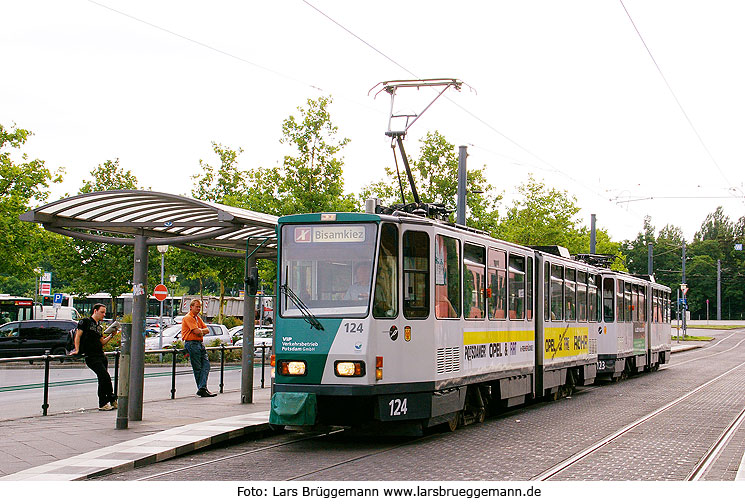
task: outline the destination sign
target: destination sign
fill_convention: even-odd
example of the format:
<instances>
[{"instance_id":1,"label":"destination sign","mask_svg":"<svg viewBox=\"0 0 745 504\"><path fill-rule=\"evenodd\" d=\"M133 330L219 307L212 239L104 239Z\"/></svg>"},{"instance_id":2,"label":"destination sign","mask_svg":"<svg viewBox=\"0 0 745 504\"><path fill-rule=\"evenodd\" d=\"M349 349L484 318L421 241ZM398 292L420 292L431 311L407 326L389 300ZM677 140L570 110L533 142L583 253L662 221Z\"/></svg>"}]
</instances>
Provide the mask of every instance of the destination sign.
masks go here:
<instances>
[{"instance_id":1,"label":"destination sign","mask_svg":"<svg viewBox=\"0 0 745 504\"><path fill-rule=\"evenodd\" d=\"M343 243L364 242L366 235L364 226L323 226L321 227L299 227L295 229L295 243Z\"/></svg>"}]
</instances>

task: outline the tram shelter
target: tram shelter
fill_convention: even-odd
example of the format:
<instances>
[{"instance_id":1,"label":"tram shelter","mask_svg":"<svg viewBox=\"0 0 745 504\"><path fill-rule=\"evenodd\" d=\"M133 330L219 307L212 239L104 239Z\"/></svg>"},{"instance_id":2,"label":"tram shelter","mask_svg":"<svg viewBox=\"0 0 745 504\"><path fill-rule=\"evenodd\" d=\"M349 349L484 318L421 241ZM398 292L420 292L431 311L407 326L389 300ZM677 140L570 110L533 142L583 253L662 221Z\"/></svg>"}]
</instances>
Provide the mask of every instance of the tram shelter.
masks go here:
<instances>
[{"instance_id":1,"label":"tram shelter","mask_svg":"<svg viewBox=\"0 0 745 504\"><path fill-rule=\"evenodd\" d=\"M147 295L150 289L147 284L148 250L151 246L168 245L204 255L241 259L245 260L244 291L244 335L253 335L254 326L255 298L251 293L252 274L258 258L277 259L276 216L166 193L138 190L117 190L88 193L65 198L29 211L19 216L22 221L40 224L49 231L81 240L134 247L132 332L129 368L129 404L117 414L117 428L126 428L127 420L142 421L144 374L144 344ZM243 338L241 390L241 403L253 403L253 370L254 340L252 336ZM119 413L126 414L122 419Z\"/></svg>"}]
</instances>

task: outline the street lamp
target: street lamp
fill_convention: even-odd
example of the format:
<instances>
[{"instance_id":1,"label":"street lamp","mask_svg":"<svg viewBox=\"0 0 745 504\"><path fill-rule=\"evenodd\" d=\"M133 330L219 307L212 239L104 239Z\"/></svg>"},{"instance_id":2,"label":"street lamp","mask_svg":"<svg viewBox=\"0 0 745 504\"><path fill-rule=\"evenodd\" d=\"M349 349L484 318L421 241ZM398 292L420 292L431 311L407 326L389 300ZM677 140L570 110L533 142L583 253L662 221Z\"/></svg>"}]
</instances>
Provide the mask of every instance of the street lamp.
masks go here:
<instances>
[{"instance_id":1,"label":"street lamp","mask_svg":"<svg viewBox=\"0 0 745 504\"><path fill-rule=\"evenodd\" d=\"M34 307L33 305L32 310L31 319L37 319L35 314L36 310L36 305L38 301L39 287L39 282L40 276L43 271L41 268L38 267L34 269L36 284L36 288L34 302Z\"/></svg>"},{"instance_id":2,"label":"street lamp","mask_svg":"<svg viewBox=\"0 0 745 504\"><path fill-rule=\"evenodd\" d=\"M164 256L170 246L166 245L157 245L157 249L161 254L161 270L160 283L163 284L164 282ZM163 301L160 301L160 306L159 329L159 346L162 350L163 319ZM158 355L162 358L162 354Z\"/></svg>"},{"instance_id":3,"label":"street lamp","mask_svg":"<svg viewBox=\"0 0 745 504\"><path fill-rule=\"evenodd\" d=\"M173 292L175 292L175 287L174 285L177 279L177 275L173 274L172 273L169 277L170 285L171 283L170 288L172 292L172 297L170 311L170 317L173 317L177 312L174 308L174 296Z\"/></svg>"}]
</instances>

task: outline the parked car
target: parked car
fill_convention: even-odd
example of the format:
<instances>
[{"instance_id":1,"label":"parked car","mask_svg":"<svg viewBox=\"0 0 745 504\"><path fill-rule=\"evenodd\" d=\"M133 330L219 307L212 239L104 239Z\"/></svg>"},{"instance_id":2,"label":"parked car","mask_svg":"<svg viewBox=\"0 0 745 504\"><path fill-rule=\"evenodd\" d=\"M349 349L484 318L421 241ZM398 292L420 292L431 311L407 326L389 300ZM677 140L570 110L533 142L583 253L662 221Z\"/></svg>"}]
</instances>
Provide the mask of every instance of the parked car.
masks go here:
<instances>
[{"instance_id":1,"label":"parked car","mask_svg":"<svg viewBox=\"0 0 745 504\"><path fill-rule=\"evenodd\" d=\"M232 341L228 330L226 326L221 324L206 324L209 330L209 334L203 337L203 342L205 346L211 346L216 340L227 345L230 345Z\"/></svg>"},{"instance_id":2,"label":"parked car","mask_svg":"<svg viewBox=\"0 0 745 504\"><path fill-rule=\"evenodd\" d=\"M181 334L181 325L169 327L163 330L162 348L166 349L172 347L175 341L180 340ZM160 348L160 333L156 331L151 334L149 332L145 340L145 350L156 350Z\"/></svg>"},{"instance_id":3,"label":"parked car","mask_svg":"<svg viewBox=\"0 0 745 504\"><path fill-rule=\"evenodd\" d=\"M256 328L254 335L254 353L255 357L261 357L263 351L265 352L265 356L268 357L272 354L273 336L273 329L265 328ZM241 337L232 344L240 347L243 343ZM267 348L262 349L262 345Z\"/></svg>"},{"instance_id":4,"label":"parked car","mask_svg":"<svg viewBox=\"0 0 745 504\"><path fill-rule=\"evenodd\" d=\"M209 333L203 337L203 345L210 346L217 340L229 346L231 339L227 327L221 324L205 324L209 330ZM181 340L181 325L174 325L163 330L163 344L162 348L166 349L172 347L175 341ZM145 350L151 350L159 349L160 335L158 333L147 337L145 341Z\"/></svg>"},{"instance_id":5,"label":"parked car","mask_svg":"<svg viewBox=\"0 0 745 504\"><path fill-rule=\"evenodd\" d=\"M267 333L270 337L273 333L273 326L255 326L255 337L263 337L267 335ZM230 329L230 335L233 341L235 341L243 337L243 325L239 325L241 326L236 326Z\"/></svg>"},{"instance_id":6,"label":"parked car","mask_svg":"<svg viewBox=\"0 0 745 504\"><path fill-rule=\"evenodd\" d=\"M145 324L147 328L151 328L159 329L160 317L156 316L155 317L147 316ZM162 317L164 329L165 328L173 325L173 318L165 316Z\"/></svg>"},{"instance_id":7,"label":"parked car","mask_svg":"<svg viewBox=\"0 0 745 504\"><path fill-rule=\"evenodd\" d=\"M31 320L11 322L0 326L0 358L44 355L47 350L54 355L64 355L74 348L73 337L78 323L71 320L57 320Z\"/></svg>"}]
</instances>

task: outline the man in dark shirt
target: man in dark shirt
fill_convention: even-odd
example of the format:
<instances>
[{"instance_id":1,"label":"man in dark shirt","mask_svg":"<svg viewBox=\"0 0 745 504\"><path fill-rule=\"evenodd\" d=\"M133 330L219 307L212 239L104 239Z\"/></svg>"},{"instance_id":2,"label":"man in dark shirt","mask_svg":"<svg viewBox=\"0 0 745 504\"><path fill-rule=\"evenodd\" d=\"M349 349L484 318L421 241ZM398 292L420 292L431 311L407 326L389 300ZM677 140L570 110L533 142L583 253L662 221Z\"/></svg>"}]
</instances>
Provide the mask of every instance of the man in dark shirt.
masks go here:
<instances>
[{"instance_id":1,"label":"man in dark shirt","mask_svg":"<svg viewBox=\"0 0 745 504\"><path fill-rule=\"evenodd\" d=\"M109 411L117 407L116 397L113 393L113 389L108 371L108 360L103 351L103 346L115 335L116 331L104 336L100 323L106 315L106 307L101 304L95 304L91 316L80 320L74 339L75 348L71 351L69 355L85 354L85 363L96 375L98 379L99 410Z\"/></svg>"}]
</instances>

